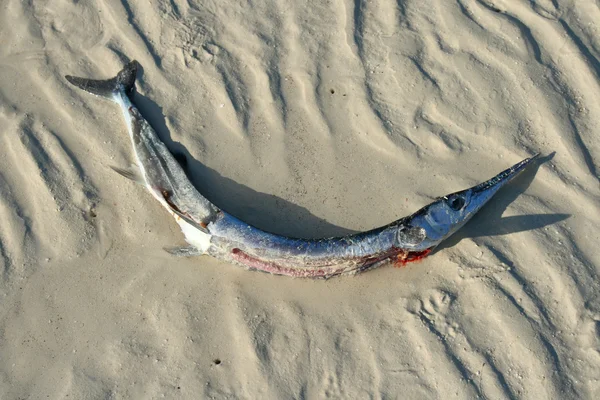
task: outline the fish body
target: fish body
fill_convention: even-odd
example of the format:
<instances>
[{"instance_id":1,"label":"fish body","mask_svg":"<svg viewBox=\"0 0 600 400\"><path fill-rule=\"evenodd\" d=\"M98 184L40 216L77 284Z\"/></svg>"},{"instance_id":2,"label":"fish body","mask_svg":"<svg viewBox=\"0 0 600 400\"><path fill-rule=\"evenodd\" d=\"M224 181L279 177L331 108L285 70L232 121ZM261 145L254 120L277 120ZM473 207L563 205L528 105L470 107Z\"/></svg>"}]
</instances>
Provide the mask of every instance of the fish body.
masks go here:
<instances>
[{"instance_id":1,"label":"fish body","mask_svg":"<svg viewBox=\"0 0 600 400\"><path fill-rule=\"evenodd\" d=\"M110 99L119 105L128 128L137 164L134 170L115 169L119 173L144 185L148 190L175 218L185 236L188 247L168 250L173 254L187 256L206 254L255 270L296 277L327 278L333 276L364 271L390 262L401 265L425 257L440 243L465 224L502 187L527 167L536 156L526 159L479 185L440 198L411 215L370 231L339 237L320 239L307 239L291 238L266 232L244 222L220 209L200 194L187 177L184 171L150 125L141 115L131 100L135 85L138 63L132 60L116 77L106 80L96 80L67 76L67 80L74 85L93 94Z\"/></svg>"},{"instance_id":2,"label":"fish body","mask_svg":"<svg viewBox=\"0 0 600 400\"><path fill-rule=\"evenodd\" d=\"M139 65L136 61L132 61L119 72L116 77L106 80L92 80L69 76L65 77L69 82L82 89L93 94L110 99L119 105L127 125L129 135L133 146L136 165L130 170L114 168L119 173L145 186L152 195L175 217L183 232L189 244L195 247L199 253L204 253L210 245L210 236L204 227L210 220L215 218L219 210L203 196L199 193L189 180L184 171L147 121L141 115L139 111L131 101L131 97L134 92L136 75Z\"/></svg>"}]
</instances>

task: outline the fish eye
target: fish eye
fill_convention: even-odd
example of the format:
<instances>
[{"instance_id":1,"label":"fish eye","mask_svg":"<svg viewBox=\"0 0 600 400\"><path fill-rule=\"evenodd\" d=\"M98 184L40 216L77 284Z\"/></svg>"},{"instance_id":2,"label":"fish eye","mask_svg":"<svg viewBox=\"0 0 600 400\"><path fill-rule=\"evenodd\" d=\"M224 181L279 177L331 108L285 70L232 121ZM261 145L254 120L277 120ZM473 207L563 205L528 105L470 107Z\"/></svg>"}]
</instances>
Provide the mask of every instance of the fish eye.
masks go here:
<instances>
[{"instance_id":1,"label":"fish eye","mask_svg":"<svg viewBox=\"0 0 600 400\"><path fill-rule=\"evenodd\" d=\"M452 210L457 211L461 210L465 204L465 199L461 196L453 196L446 201L448 205Z\"/></svg>"}]
</instances>

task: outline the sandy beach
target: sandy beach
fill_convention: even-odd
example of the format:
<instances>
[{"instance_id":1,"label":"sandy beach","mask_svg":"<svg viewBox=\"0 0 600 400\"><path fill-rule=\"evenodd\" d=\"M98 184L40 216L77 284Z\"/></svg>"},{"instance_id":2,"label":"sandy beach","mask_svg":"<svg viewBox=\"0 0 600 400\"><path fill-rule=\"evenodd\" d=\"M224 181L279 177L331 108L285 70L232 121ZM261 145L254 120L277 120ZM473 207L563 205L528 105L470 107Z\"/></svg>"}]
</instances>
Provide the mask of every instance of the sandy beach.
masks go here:
<instances>
[{"instance_id":1,"label":"sandy beach","mask_svg":"<svg viewBox=\"0 0 600 400\"><path fill-rule=\"evenodd\" d=\"M600 399L600 5L590 0L399 0L311 1L89 0L3 0L0 11L0 399ZM134 156L119 107L68 85L65 74L105 80L135 58L141 65L134 102L171 151L182 161L195 187L218 207L264 230L293 237L320 238L372 229L408 215L440 196L480 183L515 163L540 151L541 161L500 192L474 219L425 259L402 268L386 266L362 274L323 280L296 279L249 271L207 256L180 259L162 250L185 242L175 221L144 188L116 174L110 167L129 166Z\"/></svg>"}]
</instances>

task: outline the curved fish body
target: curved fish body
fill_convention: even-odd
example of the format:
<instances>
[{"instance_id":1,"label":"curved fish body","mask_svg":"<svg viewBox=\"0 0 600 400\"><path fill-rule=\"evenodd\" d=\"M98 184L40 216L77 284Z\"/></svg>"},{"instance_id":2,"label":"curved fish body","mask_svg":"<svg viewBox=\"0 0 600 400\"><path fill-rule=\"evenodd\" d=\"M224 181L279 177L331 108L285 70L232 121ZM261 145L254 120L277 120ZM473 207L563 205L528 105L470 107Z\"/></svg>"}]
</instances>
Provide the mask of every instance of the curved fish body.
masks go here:
<instances>
[{"instance_id":1,"label":"curved fish body","mask_svg":"<svg viewBox=\"0 0 600 400\"><path fill-rule=\"evenodd\" d=\"M126 121L129 135L133 146L136 164L127 169L112 167L116 172L145 186L154 197L175 217L191 245L203 252L209 247L210 235L206 235L206 224L214 218L219 210L198 192L189 180L181 167L150 125L141 115L139 111L130 100L135 90L135 81L139 65L136 61L132 61L121 70L114 78L106 80L93 80L69 76L65 78L72 84L88 92L111 100L118 104Z\"/></svg>"},{"instance_id":2,"label":"curved fish body","mask_svg":"<svg viewBox=\"0 0 600 400\"><path fill-rule=\"evenodd\" d=\"M137 163L133 170L114 168L117 172L144 185L157 200L173 215L180 226L190 246L168 250L173 254L187 256L206 254L255 270L296 277L326 278L342 274L360 272L387 263L401 265L425 257L440 243L461 227L494 196L496 192L527 167L537 155L522 161L477 186L444 196L408 216L376 229L347 236L322 239L306 239L290 238L263 231L240 220L215 206L195 189L180 166L149 124L141 115L131 100L134 90L138 63L132 60L116 77L106 80L92 80L70 76L65 77L72 84L93 94L111 99L119 105L127 124Z\"/></svg>"}]
</instances>

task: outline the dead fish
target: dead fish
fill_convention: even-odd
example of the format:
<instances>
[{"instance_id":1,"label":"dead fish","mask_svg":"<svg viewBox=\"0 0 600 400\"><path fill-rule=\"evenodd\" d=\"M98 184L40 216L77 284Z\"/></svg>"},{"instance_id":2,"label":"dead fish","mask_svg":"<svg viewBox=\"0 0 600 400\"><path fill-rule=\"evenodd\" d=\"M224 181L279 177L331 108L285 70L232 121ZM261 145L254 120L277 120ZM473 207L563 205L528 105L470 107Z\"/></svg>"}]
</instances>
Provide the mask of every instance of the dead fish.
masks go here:
<instances>
[{"instance_id":1,"label":"dead fish","mask_svg":"<svg viewBox=\"0 0 600 400\"><path fill-rule=\"evenodd\" d=\"M113 78L106 80L93 80L70 76L65 77L72 84L90 93L110 99L119 105L125 118L134 150L137 165L129 169L113 168L122 175L144 185L157 200L173 215L183 231L189 246L167 250L173 254L183 256L208 255L255 270L296 277L325 278L343 274L357 273L388 263L401 265L424 258L437 246L460 228L476 213L504 186L527 167L539 154L527 158L479 185L441 197L411 215L370 231L339 237L320 239L303 239L286 237L263 231L244 222L220 209L201 195L191 183L181 167L150 125L142 116L131 100L139 64L133 60Z\"/></svg>"}]
</instances>

